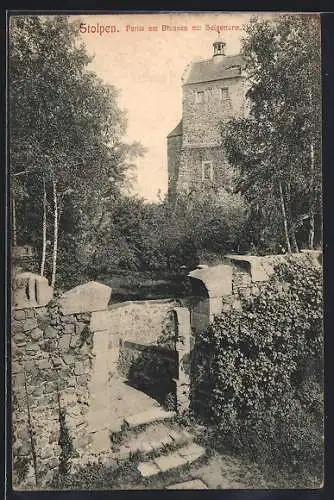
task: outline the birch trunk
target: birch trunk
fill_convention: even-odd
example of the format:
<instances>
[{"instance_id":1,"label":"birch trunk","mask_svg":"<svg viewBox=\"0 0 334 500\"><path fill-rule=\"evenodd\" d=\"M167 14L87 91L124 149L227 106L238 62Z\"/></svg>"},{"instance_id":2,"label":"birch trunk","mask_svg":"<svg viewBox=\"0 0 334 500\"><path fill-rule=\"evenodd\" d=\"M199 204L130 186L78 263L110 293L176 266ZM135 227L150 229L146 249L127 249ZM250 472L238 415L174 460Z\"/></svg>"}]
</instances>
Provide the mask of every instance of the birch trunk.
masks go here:
<instances>
[{"instance_id":1,"label":"birch trunk","mask_svg":"<svg viewBox=\"0 0 334 500\"><path fill-rule=\"evenodd\" d=\"M294 229L292 232L292 242L294 247L294 251L297 253L299 253L299 249L298 244L296 239L296 235Z\"/></svg>"},{"instance_id":2,"label":"birch trunk","mask_svg":"<svg viewBox=\"0 0 334 500\"><path fill-rule=\"evenodd\" d=\"M284 230L287 248L288 249L288 253L291 253L291 247L289 237L288 225L286 212L284 200L283 191L281 182L279 182L279 188L281 207L282 213L284 226Z\"/></svg>"},{"instance_id":3,"label":"birch trunk","mask_svg":"<svg viewBox=\"0 0 334 500\"><path fill-rule=\"evenodd\" d=\"M46 239L47 233L46 235L47 225L47 216L46 212L47 208L46 187L45 179L43 176L43 213L42 234L42 239L43 237L42 246L42 252L41 263L40 276L44 276L45 265L46 255Z\"/></svg>"},{"instance_id":4,"label":"birch trunk","mask_svg":"<svg viewBox=\"0 0 334 500\"><path fill-rule=\"evenodd\" d=\"M52 267L52 271L51 286L53 287L55 286L56 272L57 260L58 238L58 204L57 189L57 185L55 179L53 179L52 182L53 193L54 213L54 223L53 244L53 248Z\"/></svg>"}]
</instances>

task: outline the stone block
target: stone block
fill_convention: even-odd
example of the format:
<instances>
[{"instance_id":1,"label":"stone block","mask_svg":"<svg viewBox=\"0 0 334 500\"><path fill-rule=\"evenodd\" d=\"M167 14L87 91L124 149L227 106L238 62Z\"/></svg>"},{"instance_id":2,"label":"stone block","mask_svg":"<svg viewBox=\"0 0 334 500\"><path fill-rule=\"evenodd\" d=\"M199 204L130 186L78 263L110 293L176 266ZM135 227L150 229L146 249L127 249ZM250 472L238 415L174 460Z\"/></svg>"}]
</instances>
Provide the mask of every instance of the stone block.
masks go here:
<instances>
[{"instance_id":1,"label":"stone block","mask_svg":"<svg viewBox=\"0 0 334 500\"><path fill-rule=\"evenodd\" d=\"M18 447L17 454L19 456L31 456L31 448L30 441L22 441L19 448Z\"/></svg>"},{"instance_id":2,"label":"stone block","mask_svg":"<svg viewBox=\"0 0 334 500\"><path fill-rule=\"evenodd\" d=\"M161 471L160 470L156 464L152 461L148 462L143 462L139 463L138 468L138 470L142 476L143 477L150 477L159 473Z\"/></svg>"},{"instance_id":3,"label":"stone block","mask_svg":"<svg viewBox=\"0 0 334 500\"><path fill-rule=\"evenodd\" d=\"M23 324L24 320L21 321L17 321L13 319L11 323L11 326L12 332L18 333L22 333L24 332L23 328Z\"/></svg>"},{"instance_id":4,"label":"stone block","mask_svg":"<svg viewBox=\"0 0 334 500\"><path fill-rule=\"evenodd\" d=\"M91 432L95 432L99 430L108 428L109 427L110 419L110 412L107 408L97 411L95 407L92 403L92 408L93 408L88 414L87 418L88 424L88 430ZM104 406L106 407L106 400ZM106 399L105 396L104 399Z\"/></svg>"},{"instance_id":5,"label":"stone block","mask_svg":"<svg viewBox=\"0 0 334 500\"><path fill-rule=\"evenodd\" d=\"M68 351L70 345L71 335L67 334L65 334L60 337L59 338L58 345L60 350L64 352Z\"/></svg>"},{"instance_id":6,"label":"stone block","mask_svg":"<svg viewBox=\"0 0 334 500\"><path fill-rule=\"evenodd\" d=\"M39 346L37 345L39 344L32 343L30 342L26 344L25 349L26 352L36 352L40 350Z\"/></svg>"},{"instance_id":7,"label":"stone block","mask_svg":"<svg viewBox=\"0 0 334 500\"><path fill-rule=\"evenodd\" d=\"M111 326L112 322L112 317L113 311L98 311L92 313L90 325L90 329L92 332L104 330L109 330Z\"/></svg>"},{"instance_id":8,"label":"stone block","mask_svg":"<svg viewBox=\"0 0 334 500\"><path fill-rule=\"evenodd\" d=\"M64 329L64 333L66 334L70 334L74 333L75 329L75 328L74 324L68 323L69 324L65 324Z\"/></svg>"},{"instance_id":9,"label":"stone block","mask_svg":"<svg viewBox=\"0 0 334 500\"><path fill-rule=\"evenodd\" d=\"M31 331L30 336L32 339L32 340L36 341L43 337L43 331L39 328L35 328Z\"/></svg>"},{"instance_id":10,"label":"stone block","mask_svg":"<svg viewBox=\"0 0 334 500\"><path fill-rule=\"evenodd\" d=\"M86 312L84 313L80 313L76 314L76 319L85 323L89 323L90 321L91 316L91 312Z\"/></svg>"},{"instance_id":11,"label":"stone block","mask_svg":"<svg viewBox=\"0 0 334 500\"><path fill-rule=\"evenodd\" d=\"M53 356L52 359L53 364L55 367L59 367L62 366L63 362L62 362L61 358L57 357L58 356Z\"/></svg>"},{"instance_id":12,"label":"stone block","mask_svg":"<svg viewBox=\"0 0 334 500\"><path fill-rule=\"evenodd\" d=\"M19 361L12 361L11 366L11 371L13 375L18 373L22 371L23 369Z\"/></svg>"},{"instance_id":13,"label":"stone block","mask_svg":"<svg viewBox=\"0 0 334 500\"><path fill-rule=\"evenodd\" d=\"M16 275L13 281L13 304L15 309L44 306L49 303L53 296L53 289L49 286L48 281L45 277L29 272L24 272Z\"/></svg>"},{"instance_id":14,"label":"stone block","mask_svg":"<svg viewBox=\"0 0 334 500\"><path fill-rule=\"evenodd\" d=\"M140 446L139 450L143 453L151 453L153 450L152 446L148 443L146 442L144 442L140 444Z\"/></svg>"},{"instance_id":15,"label":"stone block","mask_svg":"<svg viewBox=\"0 0 334 500\"><path fill-rule=\"evenodd\" d=\"M75 361L75 357L71 354L63 354L62 357L63 361L64 359L65 364L70 366L74 364L76 360Z\"/></svg>"},{"instance_id":16,"label":"stone block","mask_svg":"<svg viewBox=\"0 0 334 500\"><path fill-rule=\"evenodd\" d=\"M14 316L14 319L18 321L23 320L26 318L26 315L24 310L16 310L18 311L14 311L13 318Z\"/></svg>"},{"instance_id":17,"label":"stone block","mask_svg":"<svg viewBox=\"0 0 334 500\"><path fill-rule=\"evenodd\" d=\"M53 297L53 289L50 285L49 287L48 281L45 277L39 276L36 281L37 289L37 302L39 306L43 306L48 304L51 300Z\"/></svg>"},{"instance_id":18,"label":"stone block","mask_svg":"<svg viewBox=\"0 0 334 500\"><path fill-rule=\"evenodd\" d=\"M216 297L220 297L232 294L232 266L228 265L217 265L219 266L214 266L203 269L197 269L191 272L187 275L191 278L192 282L195 280L199 280L207 291L207 296L211 298ZM195 288L196 290L196 284L194 284Z\"/></svg>"},{"instance_id":19,"label":"stone block","mask_svg":"<svg viewBox=\"0 0 334 500\"><path fill-rule=\"evenodd\" d=\"M178 489L185 490L193 490L208 489L204 482L199 479L195 479L181 483L176 483L166 487L166 489L175 490L180 490Z\"/></svg>"},{"instance_id":20,"label":"stone block","mask_svg":"<svg viewBox=\"0 0 334 500\"><path fill-rule=\"evenodd\" d=\"M79 361L80 362L76 362L74 368L74 374L78 376L79 375L83 375L85 372L85 367L83 362Z\"/></svg>"},{"instance_id":21,"label":"stone block","mask_svg":"<svg viewBox=\"0 0 334 500\"><path fill-rule=\"evenodd\" d=\"M20 372L15 376L14 383L15 386L23 386L25 382L25 377L23 372Z\"/></svg>"},{"instance_id":22,"label":"stone block","mask_svg":"<svg viewBox=\"0 0 334 500\"><path fill-rule=\"evenodd\" d=\"M224 256L229 259L233 262L238 262L245 263L248 265L251 278L252 282L259 282L268 281L269 277L268 271L269 267L266 271L263 265L263 257L246 255L243 256L239 255L227 254L229 255Z\"/></svg>"},{"instance_id":23,"label":"stone block","mask_svg":"<svg viewBox=\"0 0 334 500\"><path fill-rule=\"evenodd\" d=\"M27 318L34 318L35 316L35 310L33 309L27 309L25 312Z\"/></svg>"},{"instance_id":24,"label":"stone block","mask_svg":"<svg viewBox=\"0 0 334 500\"><path fill-rule=\"evenodd\" d=\"M58 330L51 326L47 326L44 333L45 338L56 338L58 335Z\"/></svg>"},{"instance_id":25,"label":"stone block","mask_svg":"<svg viewBox=\"0 0 334 500\"><path fill-rule=\"evenodd\" d=\"M12 338L13 338L13 341L17 344L21 344L26 342L27 338L23 333L16 333L18 334L14 334Z\"/></svg>"},{"instance_id":26,"label":"stone block","mask_svg":"<svg viewBox=\"0 0 334 500\"><path fill-rule=\"evenodd\" d=\"M170 411L166 411L161 408L152 408L151 410L130 416L125 418L125 423L131 428L137 427L141 425L145 425L149 423L161 421L170 419L175 417L177 413Z\"/></svg>"},{"instance_id":27,"label":"stone block","mask_svg":"<svg viewBox=\"0 0 334 500\"><path fill-rule=\"evenodd\" d=\"M80 285L65 293L59 298L59 303L61 310L64 315L98 311L107 309L108 304L112 290L110 287L94 281L81 285Z\"/></svg>"},{"instance_id":28,"label":"stone block","mask_svg":"<svg viewBox=\"0 0 334 500\"><path fill-rule=\"evenodd\" d=\"M37 324L37 320L34 318L27 318L23 324L23 329L25 332L28 331L32 330L38 326Z\"/></svg>"},{"instance_id":29,"label":"stone block","mask_svg":"<svg viewBox=\"0 0 334 500\"><path fill-rule=\"evenodd\" d=\"M205 449L199 445L195 443L191 443L191 444L182 448L178 450L178 452L181 456L189 458L193 461L198 458L202 456L205 452Z\"/></svg>"},{"instance_id":30,"label":"stone block","mask_svg":"<svg viewBox=\"0 0 334 500\"><path fill-rule=\"evenodd\" d=\"M32 360L26 360L24 363L25 368L27 371L32 370L36 370L36 365L34 361Z\"/></svg>"},{"instance_id":31,"label":"stone block","mask_svg":"<svg viewBox=\"0 0 334 500\"><path fill-rule=\"evenodd\" d=\"M82 386L86 386L88 382L89 378L89 376L87 375L81 375L77 377L77 381L78 385Z\"/></svg>"},{"instance_id":32,"label":"stone block","mask_svg":"<svg viewBox=\"0 0 334 500\"><path fill-rule=\"evenodd\" d=\"M169 454L165 456L161 456L159 457L154 459L154 462L162 472L165 472L171 469L172 469L185 465L188 461L185 457L181 456L178 452L174 452Z\"/></svg>"},{"instance_id":33,"label":"stone block","mask_svg":"<svg viewBox=\"0 0 334 500\"><path fill-rule=\"evenodd\" d=\"M87 325L86 323L82 322L78 322L75 326L75 331L76 335L78 335L79 336Z\"/></svg>"},{"instance_id":34,"label":"stone block","mask_svg":"<svg viewBox=\"0 0 334 500\"><path fill-rule=\"evenodd\" d=\"M50 360L48 359L43 359L39 361L38 362L38 368L41 369L50 369L51 367Z\"/></svg>"}]
</instances>

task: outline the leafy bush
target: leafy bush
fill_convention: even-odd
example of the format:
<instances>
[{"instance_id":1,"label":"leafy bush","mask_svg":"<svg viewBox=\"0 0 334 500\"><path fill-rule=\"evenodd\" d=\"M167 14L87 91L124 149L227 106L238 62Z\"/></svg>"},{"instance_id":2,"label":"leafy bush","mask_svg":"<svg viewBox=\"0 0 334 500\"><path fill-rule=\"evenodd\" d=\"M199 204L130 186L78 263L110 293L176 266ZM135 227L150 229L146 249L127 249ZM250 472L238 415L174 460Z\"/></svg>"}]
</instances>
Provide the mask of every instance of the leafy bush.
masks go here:
<instances>
[{"instance_id":1,"label":"leafy bush","mask_svg":"<svg viewBox=\"0 0 334 500\"><path fill-rule=\"evenodd\" d=\"M211 420L217 425L222 440L229 443L236 450L246 452L265 466L286 467L289 471L302 472L308 469L319 476L322 469L322 416L323 412L322 395L322 349L323 343L322 320L322 281L320 268L311 265L307 257L296 261L291 258L288 263L278 265L271 280L264 285L259 296L242 297L242 310L225 313L215 319L214 323L200 336L198 348L202 353L209 350L211 359L204 370L210 386L208 405Z\"/></svg>"}]
</instances>

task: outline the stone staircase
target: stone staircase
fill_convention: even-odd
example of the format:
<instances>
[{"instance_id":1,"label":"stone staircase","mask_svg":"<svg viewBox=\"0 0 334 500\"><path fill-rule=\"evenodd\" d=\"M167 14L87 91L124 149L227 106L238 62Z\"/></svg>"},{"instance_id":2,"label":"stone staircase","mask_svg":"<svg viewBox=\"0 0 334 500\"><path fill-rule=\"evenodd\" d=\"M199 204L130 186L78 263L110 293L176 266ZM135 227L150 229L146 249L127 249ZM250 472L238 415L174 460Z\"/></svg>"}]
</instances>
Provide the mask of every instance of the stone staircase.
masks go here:
<instances>
[{"instance_id":1,"label":"stone staircase","mask_svg":"<svg viewBox=\"0 0 334 500\"><path fill-rule=\"evenodd\" d=\"M137 457L135 464L138 477L144 484L152 482L155 478L159 478L159 483L164 483L164 489L207 489L206 485L199 479L191 477L185 482L170 484L169 475L182 468L187 469L206 455L206 449L195 442L195 437L175 421L176 413L172 411L165 411L161 406L150 410L126 417L123 422L121 431L113 433L111 437L113 453L119 460L126 461ZM184 476L188 475L185 469Z\"/></svg>"}]
</instances>

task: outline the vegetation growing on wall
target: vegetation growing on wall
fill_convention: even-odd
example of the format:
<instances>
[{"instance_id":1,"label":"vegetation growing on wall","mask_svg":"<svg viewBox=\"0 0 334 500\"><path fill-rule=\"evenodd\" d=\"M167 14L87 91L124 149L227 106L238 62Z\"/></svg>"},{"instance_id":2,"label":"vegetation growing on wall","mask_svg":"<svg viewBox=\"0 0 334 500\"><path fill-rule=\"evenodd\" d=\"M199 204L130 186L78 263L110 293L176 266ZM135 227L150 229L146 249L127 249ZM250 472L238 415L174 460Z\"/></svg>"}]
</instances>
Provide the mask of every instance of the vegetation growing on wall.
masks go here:
<instances>
[{"instance_id":1,"label":"vegetation growing on wall","mask_svg":"<svg viewBox=\"0 0 334 500\"><path fill-rule=\"evenodd\" d=\"M199 349L208 353L210 360L206 374L210 384L210 394L208 400L209 419L217 426L221 445L228 443L234 450L247 454L260 463L264 469L271 468L271 473L279 474L283 469L287 472L302 475L309 481L315 478L315 484L321 484L323 424L322 380L323 338L322 315L322 282L321 269L311 266L306 258L300 261L292 261L276 266L274 277L261 288L261 293L257 296L243 297L242 310L227 312L216 318L213 324L199 338Z\"/></svg>"}]
</instances>

